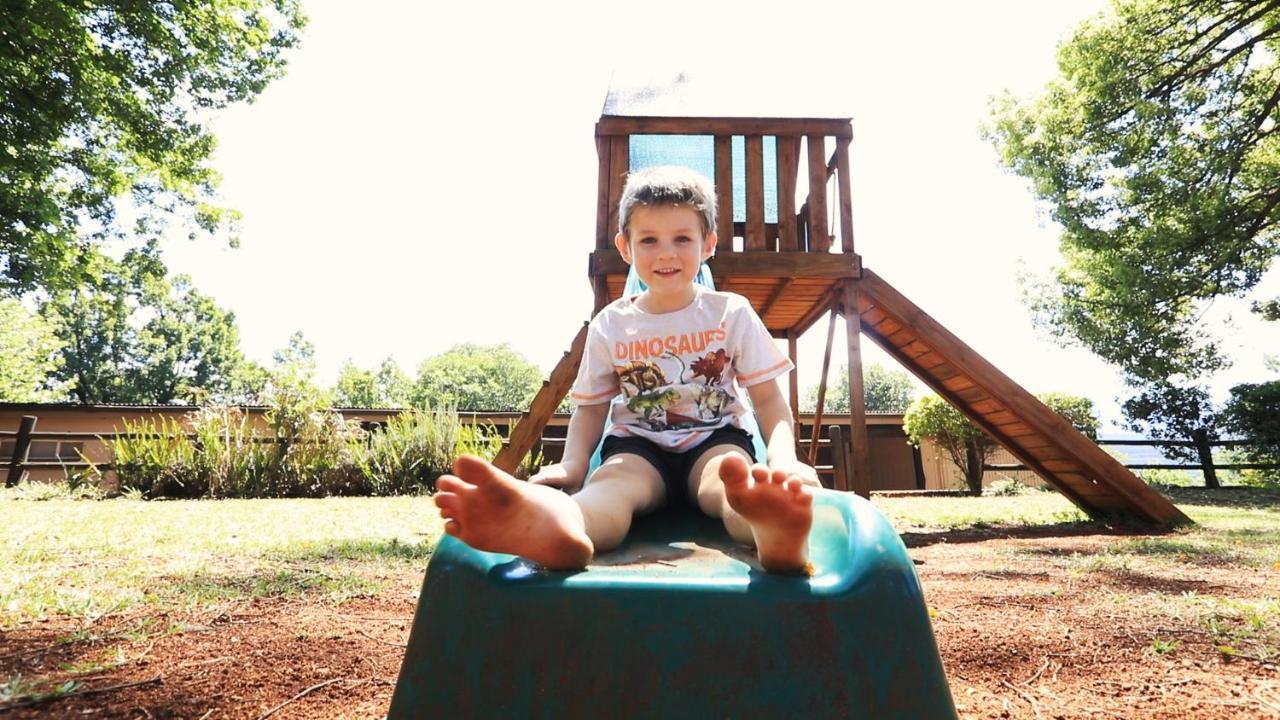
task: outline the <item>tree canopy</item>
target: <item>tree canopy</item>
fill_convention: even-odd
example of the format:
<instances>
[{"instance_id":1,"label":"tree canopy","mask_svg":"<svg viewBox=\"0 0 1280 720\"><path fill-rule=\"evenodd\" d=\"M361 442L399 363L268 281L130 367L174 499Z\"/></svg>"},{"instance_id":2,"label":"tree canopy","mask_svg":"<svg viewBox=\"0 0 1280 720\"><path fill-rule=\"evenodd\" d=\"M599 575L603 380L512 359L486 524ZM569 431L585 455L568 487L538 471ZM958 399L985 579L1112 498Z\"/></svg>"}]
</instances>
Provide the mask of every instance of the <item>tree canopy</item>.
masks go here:
<instances>
[{"instance_id":1,"label":"tree canopy","mask_svg":"<svg viewBox=\"0 0 1280 720\"><path fill-rule=\"evenodd\" d=\"M872 412L904 412L911 403L915 393L915 386L909 374L901 370L892 370L877 363L871 363L864 367L864 401L866 410ZM848 376L847 366L841 366L828 386L824 401L824 413L846 413L850 412L847 386L842 380ZM800 406L803 411L816 410L818 385L814 384L807 389Z\"/></svg>"},{"instance_id":2,"label":"tree canopy","mask_svg":"<svg viewBox=\"0 0 1280 720\"><path fill-rule=\"evenodd\" d=\"M334 389L335 406L353 408L403 408L409 406L413 383L392 357L385 358L376 371L359 369L349 358L342 366Z\"/></svg>"},{"instance_id":3,"label":"tree canopy","mask_svg":"<svg viewBox=\"0 0 1280 720\"><path fill-rule=\"evenodd\" d=\"M134 259L157 258L157 238L175 221L194 234L233 233L234 213L218 205L214 193L218 178L209 161L216 143L207 126L211 110L254 98L283 71L285 51L295 45L305 21L297 0L211 0L195 3L156 3L139 0L90 0L74 3L15 0L0 15L0 227L0 294L19 295L38 289L69 289L90 280L95 257L107 243L135 249Z\"/></svg>"},{"instance_id":4,"label":"tree canopy","mask_svg":"<svg viewBox=\"0 0 1280 720\"><path fill-rule=\"evenodd\" d=\"M194 289L186 276L177 276L172 282L150 276L139 283L130 263L116 263L101 255L91 269L95 281L76 287L56 290L40 309L60 338L62 363L54 376L70 384L76 400L85 403L119 402L160 404L197 401L247 402L255 399L265 382L265 371L242 356L234 314L222 309L213 300Z\"/></svg>"},{"instance_id":5,"label":"tree canopy","mask_svg":"<svg viewBox=\"0 0 1280 720\"><path fill-rule=\"evenodd\" d=\"M1280 88L1280 3L1275 0L1115 0L1112 12L1083 24L1058 51L1059 75L1039 98L1020 100L1006 95L994 102L988 133L1009 169L1027 178L1061 229L1062 265L1030 297L1041 321L1062 337L1076 341L1123 369L1133 386L1177 401L1146 415L1144 421L1157 427L1196 399L1186 391L1229 362L1201 320L1208 304L1219 297L1246 297L1272 265L1280 249L1280 137L1276 137ZM1254 310L1269 320L1277 317L1276 300L1254 300Z\"/></svg>"},{"instance_id":6,"label":"tree canopy","mask_svg":"<svg viewBox=\"0 0 1280 720\"><path fill-rule=\"evenodd\" d=\"M412 403L414 407L425 408L451 407L469 411L524 411L544 380L544 372L506 344L492 345L459 344L439 355L426 359L420 366L413 390Z\"/></svg>"},{"instance_id":7,"label":"tree canopy","mask_svg":"<svg viewBox=\"0 0 1280 720\"><path fill-rule=\"evenodd\" d=\"M56 372L62 361L59 351L62 345L53 327L37 314L30 312L16 300L0 298L0 369L0 402L43 402L62 399L67 393L66 383L56 379Z\"/></svg>"}]
</instances>

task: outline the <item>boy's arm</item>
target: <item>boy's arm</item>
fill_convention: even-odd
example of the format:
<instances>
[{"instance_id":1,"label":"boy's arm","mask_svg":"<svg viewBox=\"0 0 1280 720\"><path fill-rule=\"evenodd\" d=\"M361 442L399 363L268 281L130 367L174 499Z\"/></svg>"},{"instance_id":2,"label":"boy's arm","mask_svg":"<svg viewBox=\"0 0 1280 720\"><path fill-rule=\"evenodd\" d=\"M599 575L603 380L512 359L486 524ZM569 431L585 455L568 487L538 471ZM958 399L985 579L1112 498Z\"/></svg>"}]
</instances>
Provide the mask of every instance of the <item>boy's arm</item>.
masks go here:
<instances>
[{"instance_id":1,"label":"boy's arm","mask_svg":"<svg viewBox=\"0 0 1280 720\"><path fill-rule=\"evenodd\" d=\"M748 387L747 391L753 405L767 449L767 465L772 469L781 469L799 476L808 484L820 485L816 471L810 466L797 458L795 449L796 445L790 409L776 379Z\"/></svg>"},{"instance_id":2,"label":"boy's arm","mask_svg":"<svg viewBox=\"0 0 1280 720\"><path fill-rule=\"evenodd\" d=\"M574 411L569 423L564 451L561 462L544 468L530 478L531 482L553 486L571 492L578 490L583 484L591 457L603 433L605 421L611 404L605 403L578 406Z\"/></svg>"}]
</instances>

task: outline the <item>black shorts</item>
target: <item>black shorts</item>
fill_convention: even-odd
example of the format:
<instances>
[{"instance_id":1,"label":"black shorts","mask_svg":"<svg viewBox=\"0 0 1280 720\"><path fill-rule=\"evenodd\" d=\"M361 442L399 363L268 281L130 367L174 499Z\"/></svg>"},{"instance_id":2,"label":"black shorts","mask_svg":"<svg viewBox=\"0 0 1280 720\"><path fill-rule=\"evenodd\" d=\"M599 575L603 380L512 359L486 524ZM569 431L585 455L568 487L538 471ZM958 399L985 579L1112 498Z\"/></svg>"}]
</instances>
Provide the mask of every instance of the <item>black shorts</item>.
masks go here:
<instances>
[{"instance_id":1,"label":"black shorts","mask_svg":"<svg viewBox=\"0 0 1280 720\"><path fill-rule=\"evenodd\" d=\"M686 504L689 498L689 475L699 458L712 447L728 444L740 447L752 463L756 461L752 436L749 432L737 427L724 427L713 430L706 439L685 451L674 451L663 449L650 440L639 437L605 437L601 451L602 462L612 456L623 453L637 455L657 469L663 480L666 491L666 505Z\"/></svg>"}]
</instances>

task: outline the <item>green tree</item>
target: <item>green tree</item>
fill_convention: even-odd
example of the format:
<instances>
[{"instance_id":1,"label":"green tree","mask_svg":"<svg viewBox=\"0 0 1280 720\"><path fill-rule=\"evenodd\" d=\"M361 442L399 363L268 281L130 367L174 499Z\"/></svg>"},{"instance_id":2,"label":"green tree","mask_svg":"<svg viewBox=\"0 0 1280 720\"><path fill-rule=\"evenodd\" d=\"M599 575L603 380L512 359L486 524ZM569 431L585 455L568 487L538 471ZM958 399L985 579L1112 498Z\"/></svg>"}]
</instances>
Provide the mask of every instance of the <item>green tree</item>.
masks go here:
<instances>
[{"instance_id":1,"label":"green tree","mask_svg":"<svg viewBox=\"0 0 1280 720\"><path fill-rule=\"evenodd\" d=\"M45 402L65 399L69 389L66 382L57 378L57 371L63 360L59 352L62 346L53 327L40 316L29 311L16 300L0 298L0 402Z\"/></svg>"},{"instance_id":2,"label":"green tree","mask_svg":"<svg viewBox=\"0 0 1280 720\"><path fill-rule=\"evenodd\" d=\"M99 256L94 282L54 292L42 308L42 314L52 322L63 345L59 378L74 385L75 398L84 403L119 402L164 404L174 402L194 403L203 401L244 402L254 399L264 382L264 372L241 354L234 314L219 308L213 300L194 289L186 276L177 276L172 282L146 277L139 282L135 266L128 262L116 263Z\"/></svg>"},{"instance_id":3,"label":"green tree","mask_svg":"<svg viewBox=\"0 0 1280 720\"><path fill-rule=\"evenodd\" d=\"M999 445L951 405L939 396L930 394L916 399L907 409L904 415L903 429L912 445L919 446L926 438L943 449L954 464L964 473L967 487L972 494L981 495L984 466Z\"/></svg>"},{"instance_id":4,"label":"green tree","mask_svg":"<svg viewBox=\"0 0 1280 720\"><path fill-rule=\"evenodd\" d=\"M1233 387L1223 412L1226 429L1250 442L1239 450L1237 454L1248 462L1259 463L1280 463L1280 411L1280 381L1244 384ZM1258 476L1267 484L1280 485L1280 469L1259 471Z\"/></svg>"},{"instance_id":5,"label":"green tree","mask_svg":"<svg viewBox=\"0 0 1280 720\"><path fill-rule=\"evenodd\" d=\"M360 370L349 358L342 366L334 390L335 404L340 407L361 408L407 408L411 396L413 383L391 356L383 360L377 371Z\"/></svg>"},{"instance_id":6,"label":"green tree","mask_svg":"<svg viewBox=\"0 0 1280 720\"><path fill-rule=\"evenodd\" d=\"M439 355L426 359L419 368L412 396L412 406L420 408L454 407L458 410L475 411L524 411L542 383L545 373L506 344L488 345L460 344Z\"/></svg>"},{"instance_id":7,"label":"green tree","mask_svg":"<svg viewBox=\"0 0 1280 720\"><path fill-rule=\"evenodd\" d=\"M1029 299L1040 321L1064 339L1076 341L1123 369L1138 395L1125 411L1137 428L1170 435L1169 425L1211 427L1214 414L1197 382L1229 364L1202 321L1204 309L1217 297L1245 297L1273 264L1280 247L1280 138L1276 135L1280 93L1280 5L1269 0L1115 0L1113 12L1085 23L1058 51L1059 76L1038 99L1018 100L1007 95L995 101L988 133L1009 169L1027 178L1061 229L1062 265L1054 270L1050 282L1030 287ZM1253 303L1263 318L1276 319L1277 300Z\"/></svg>"},{"instance_id":8,"label":"green tree","mask_svg":"<svg viewBox=\"0 0 1280 720\"><path fill-rule=\"evenodd\" d=\"M125 244L141 262L158 258L156 240L174 220L191 233L234 235L235 213L218 205L214 193L218 178L209 161L216 143L207 126L213 110L256 97L270 81L283 74L285 50L295 45L305 21L297 0L208 0L201 2L158 3L135 0L88 0L78 3L14 0L0 14L0 207L0 293L19 296L35 289L67 290L91 280L95 258L105 244Z\"/></svg>"},{"instance_id":9,"label":"green tree","mask_svg":"<svg viewBox=\"0 0 1280 720\"><path fill-rule=\"evenodd\" d=\"M910 405L915 394L915 386L909 374L904 371L889 369L877 363L872 363L864 367L864 401L866 410L874 412L903 412ZM824 398L824 413L850 413L846 379L848 375L847 366L842 366L828 383L827 392ZM809 386L801 403L801 411L814 412L817 404L818 384Z\"/></svg>"},{"instance_id":10,"label":"green tree","mask_svg":"<svg viewBox=\"0 0 1280 720\"><path fill-rule=\"evenodd\" d=\"M1063 393L1039 393L1036 397L1047 406L1065 419L1074 427L1089 438L1096 440L1100 423L1096 416L1092 400L1081 396L1076 396Z\"/></svg>"}]
</instances>

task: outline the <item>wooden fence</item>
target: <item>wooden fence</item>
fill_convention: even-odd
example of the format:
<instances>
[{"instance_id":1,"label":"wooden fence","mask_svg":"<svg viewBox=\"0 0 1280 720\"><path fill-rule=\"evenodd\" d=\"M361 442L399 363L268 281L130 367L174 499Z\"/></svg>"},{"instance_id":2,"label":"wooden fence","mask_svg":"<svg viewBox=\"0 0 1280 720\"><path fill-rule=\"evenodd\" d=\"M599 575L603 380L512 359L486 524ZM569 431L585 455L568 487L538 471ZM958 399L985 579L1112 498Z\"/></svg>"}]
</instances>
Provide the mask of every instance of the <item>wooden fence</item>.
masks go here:
<instances>
[{"instance_id":1,"label":"wooden fence","mask_svg":"<svg viewBox=\"0 0 1280 720\"><path fill-rule=\"evenodd\" d=\"M5 487L12 487L18 483L27 469L82 469L91 466L80 455L80 446L87 442L109 442L125 433L61 432L36 432L36 416L24 416L17 431L0 431L0 447L6 447L11 438L14 442L11 450L0 455L0 468L7 468ZM1156 469L1198 470L1204 473L1206 487L1220 487L1216 471L1250 469L1271 470L1280 469L1280 463L1217 463L1213 458L1212 449L1216 447L1237 447L1250 445L1246 440L1212 440L1201 434L1189 440L1097 440L1098 445L1125 446L1182 447L1196 448L1198 463L1138 463L1124 465L1131 470ZM844 468L850 460L842 453L832 453L831 448L843 448L847 426L828 425L826 436L818 440L823 456L817 467L824 479ZM518 413L471 413L472 423L491 422L505 436ZM29 458L29 451L33 442L55 443L51 457ZM545 437L540 449L550 450L551 459L556 459L563 444L563 437ZM991 471L1027 471L1026 466L1019 464L987 464L984 469ZM801 435L800 444L803 453L812 441L806 430ZM111 468L110 462L91 463L104 471ZM260 438L260 442L275 442L275 438ZM64 453L63 444L70 446Z\"/></svg>"},{"instance_id":2,"label":"wooden fence","mask_svg":"<svg viewBox=\"0 0 1280 720\"><path fill-rule=\"evenodd\" d=\"M1135 470L1156 469L1197 470L1203 473L1206 487L1215 488L1221 487L1216 470L1273 470L1280 469L1280 463L1220 463L1215 461L1212 450L1216 447L1231 448L1253 445L1250 441L1238 440L1210 440L1205 432L1197 431L1191 440L1096 439L1097 444L1105 446L1187 447L1196 449L1198 463L1144 463L1124 464L1128 469ZM1018 471L1029 470L1024 464L989 464L984 466L984 470L999 471Z\"/></svg>"}]
</instances>

